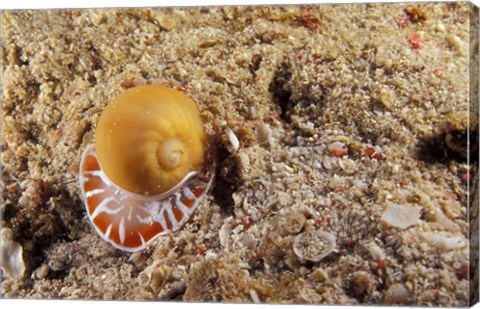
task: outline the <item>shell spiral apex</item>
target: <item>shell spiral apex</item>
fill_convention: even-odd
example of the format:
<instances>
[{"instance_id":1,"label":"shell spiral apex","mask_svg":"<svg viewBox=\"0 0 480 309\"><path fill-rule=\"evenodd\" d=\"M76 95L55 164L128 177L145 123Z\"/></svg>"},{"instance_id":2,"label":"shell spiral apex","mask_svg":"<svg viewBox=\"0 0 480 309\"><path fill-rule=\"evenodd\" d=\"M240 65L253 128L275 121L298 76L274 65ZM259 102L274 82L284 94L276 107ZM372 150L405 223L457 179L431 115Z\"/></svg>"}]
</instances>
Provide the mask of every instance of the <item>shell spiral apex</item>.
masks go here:
<instances>
[{"instance_id":1,"label":"shell spiral apex","mask_svg":"<svg viewBox=\"0 0 480 309\"><path fill-rule=\"evenodd\" d=\"M140 86L125 91L108 104L99 119L95 133L95 145L90 145L82 154L79 176L80 189L90 221L102 238L117 248L132 252L140 250L159 236L178 230L185 224L206 194L213 180L214 165L206 159L206 137L200 113L195 103L188 97L179 91L161 86Z\"/></svg>"},{"instance_id":2,"label":"shell spiral apex","mask_svg":"<svg viewBox=\"0 0 480 309\"><path fill-rule=\"evenodd\" d=\"M179 91L161 86L141 86L127 90L114 99L104 110L99 120L95 134L95 146L100 164L105 173L111 181L125 190L139 194L150 195L160 194L170 190L184 178L190 171L200 171L204 159L206 138L201 117L197 107L191 99Z\"/></svg>"}]
</instances>

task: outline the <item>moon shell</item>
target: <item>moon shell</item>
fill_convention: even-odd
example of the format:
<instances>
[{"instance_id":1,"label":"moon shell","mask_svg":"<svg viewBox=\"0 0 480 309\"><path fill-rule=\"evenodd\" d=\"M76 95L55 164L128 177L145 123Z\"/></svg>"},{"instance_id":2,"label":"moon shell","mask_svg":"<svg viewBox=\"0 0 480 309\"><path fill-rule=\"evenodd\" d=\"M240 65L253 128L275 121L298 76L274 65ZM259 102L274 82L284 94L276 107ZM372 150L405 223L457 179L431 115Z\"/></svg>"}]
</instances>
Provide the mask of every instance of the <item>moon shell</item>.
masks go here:
<instances>
[{"instance_id":1,"label":"moon shell","mask_svg":"<svg viewBox=\"0 0 480 309\"><path fill-rule=\"evenodd\" d=\"M142 86L127 90L110 102L100 117L95 134L95 145L88 146L82 154L79 176L80 189L89 219L100 236L118 249L131 252L142 250L158 236L177 231L185 224L198 206L208 190L213 180L214 166L211 161L205 159L206 138L200 114L194 102L181 92L161 86Z\"/></svg>"}]
</instances>

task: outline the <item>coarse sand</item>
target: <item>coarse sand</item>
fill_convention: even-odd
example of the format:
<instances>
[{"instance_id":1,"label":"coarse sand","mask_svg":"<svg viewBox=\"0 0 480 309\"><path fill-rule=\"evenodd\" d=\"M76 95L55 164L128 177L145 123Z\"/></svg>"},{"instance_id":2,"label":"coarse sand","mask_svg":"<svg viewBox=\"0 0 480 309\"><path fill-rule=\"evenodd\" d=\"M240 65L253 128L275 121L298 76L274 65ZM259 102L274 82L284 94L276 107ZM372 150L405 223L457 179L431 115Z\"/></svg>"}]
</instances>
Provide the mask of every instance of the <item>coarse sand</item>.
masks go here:
<instances>
[{"instance_id":1,"label":"coarse sand","mask_svg":"<svg viewBox=\"0 0 480 309\"><path fill-rule=\"evenodd\" d=\"M382 304L464 306L478 298L478 199L478 85L478 8L464 3L429 3L281 6L4 11L0 14L2 111L1 146L2 180L2 295L15 298L106 299L335 304ZM163 85L181 90L199 105L216 165L214 185L182 230L159 238L142 252L130 253L117 250L98 236L87 217L78 186L79 161L83 150L92 142L98 118L105 106L123 90L144 84Z\"/></svg>"}]
</instances>

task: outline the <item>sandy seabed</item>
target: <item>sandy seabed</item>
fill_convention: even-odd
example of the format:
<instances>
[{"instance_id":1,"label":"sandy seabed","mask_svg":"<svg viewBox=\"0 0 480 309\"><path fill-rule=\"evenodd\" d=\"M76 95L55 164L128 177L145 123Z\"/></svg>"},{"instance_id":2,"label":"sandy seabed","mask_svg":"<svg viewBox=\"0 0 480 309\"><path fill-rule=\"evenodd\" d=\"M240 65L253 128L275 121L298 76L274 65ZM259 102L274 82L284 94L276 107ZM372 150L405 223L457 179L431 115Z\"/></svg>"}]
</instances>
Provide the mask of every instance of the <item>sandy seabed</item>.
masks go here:
<instances>
[{"instance_id":1,"label":"sandy seabed","mask_svg":"<svg viewBox=\"0 0 480 309\"><path fill-rule=\"evenodd\" d=\"M478 67L478 9L467 3L338 5L66 10L8 11L1 12L2 123L1 136L2 188L2 295L13 298L107 299L336 304L383 304L465 306L478 295L478 258L469 249L469 225L478 231L478 208L468 208L469 201L478 201L478 192L468 192L478 186L478 96L478 77L472 75ZM77 180L81 153L92 142L98 118L106 104L125 89L148 84L168 86L183 91L199 105L209 140L209 150L216 163L215 181L204 201L180 231L159 238L144 250L132 254L115 249L98 236L86 215Z\"/></svg>"}]
</instances>

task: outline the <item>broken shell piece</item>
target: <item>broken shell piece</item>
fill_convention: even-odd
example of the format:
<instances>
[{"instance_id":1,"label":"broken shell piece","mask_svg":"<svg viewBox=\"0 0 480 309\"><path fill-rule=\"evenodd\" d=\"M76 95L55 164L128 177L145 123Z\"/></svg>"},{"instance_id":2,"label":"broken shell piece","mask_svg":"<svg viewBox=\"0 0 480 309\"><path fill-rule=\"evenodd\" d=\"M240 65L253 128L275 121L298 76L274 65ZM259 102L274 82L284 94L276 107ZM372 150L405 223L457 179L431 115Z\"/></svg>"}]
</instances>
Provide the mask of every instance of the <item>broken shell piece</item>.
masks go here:
<instances>
[{"instance_id":1,"label":"broken shell piece","mask_svg":"<svg viewBox=\"0 0 480 309\"><path fill-rule=\"evenodd\" d=\"M141 286L146 286L150 284L151 279L153 271L156 269L159 263L160 262L155 262L147 267L139 274L138 281Z\"/></svg>"},{"instance_id":2,"label":"broken shell piece","mask_svg":"<svg viewBox=\"0 0 480 309\"><path fill-rule=\"evenodd\" d=\"M277 222L275 226L276 230L283 236L299 233L303 228L306 222L305 216L302 212L296 211L292 211L283 215Z\"/></svg>"},{"instance_id":3,"label":"broken shell piece","mask_svg":"<svg viewBox=\"0 0 480 309\"><path fill-rule=\"evenodd\" d=\"M217 213L214 213L211 218L210 228L213 229L217 229L221 227L223 222L223 218L221 214Z\"/></svg>"},{"instance_id":4,"label":"broken shell piece","mask_svg":"<svg viewBox=\"0 0 480 309\"><path fill-rule=\"evenodd\" d=\"M376 243L372 242L365 246L369 253L372 258L377 261L380 260L384 260L385 258L385 254L382 248L379 247Z\"/></svg>"},{"instance_id":5,"label":"broken shell piece","mask_svg":"<svg viewBox=\"0 0 480 309\"><path fill-rule=\"evenodd\" d=\"M440 224L446 229L450 231L455 232L459 231L459 227L451 220L440 210L437 208L432 208L431 212L427 212L427 218L432 221L436 222Z\"/></svg>"},{"instance_id":6,"label":"broken shell piece","mask_svg":"<svg viewBox=\"0 0 480 309\"><path fill-rule=\"evenodd\" d=\"M249 292L252 299L253 303L258 304L262 303L261 302L259 297L256 291L252 289L250 289Z\"/></svg>"},{"instance_id":7,"label":"broken shell piece","mask_svg":"<svg viewBox=\"0 0 480 309\"><path fill-rule=\"evenodd\" d=\"M444 233L428 232L420 234L423 239L432 246L441 249L445 250L460 249L468 245L467 241L464 237L460 236L455 236L450 234Z\"/></svg>"},{"instance_id":8,"label":"broken shell piece","mask_svg":"<svg viewBox=\"0 0 480 309\"><path fill-rule=\"evenodd\" d=\"M402 304L408 301L408 291L403 284L397 283L393 283L388 289L385 294L385 302L388 304L398 304L402 303Z\"/></svg>"},{"instance_id":9,"label":"broken shell piece","mask_svg":"<svg viewBox=\"0 0 480 309\"><path fill-rule=\"evenodd\" d=\"M252 235L248 234L242 234L242 237L241 235L240 240L243 246L248 249L253 250L255 249L257 245L257 241Z\"/></svg>"},{"instance_id":10,"label":"broken shell piece","mask_svg":"<svg viewBox=\"0 0 480 309\"><path fill-rule=\"evenodd\" d=\"M335 156L340 157L344 156L348 154L348 148L344 143L336 141L337 142L334 142L328 146L328 149L331 154Z\"/></svg>"},{"instance_id":11,"label":"broken shell piece","mask_svg":"<svg viewBox=\"0 0 480 309\"><path fill-rule=\"evenodd\" d=\"M329 187L332 189L340 189L345 186L345 183L346 181L344 177L334 174L334 175L331 180L329 184Z\"/></svg>"},{"instance_id":12,"label":"broken shell piece","mask_svg":"<svg viewBox=\"0 0 480 309\"><path fill-rule=\"evenodd\" d=\"M220 244L224 247L228 246L229 242L230 234L232 233L232 229L231 222L232 221L231 216L230 218L226 220L222 226L219 231L219 236Z\"/></svg>"},{"instance_id":13,"label":"broken shell piece","mask_svg":"<svg viewBox=\"0 0 480 309\"><path fill-rule=\"evenodd\" d=\"M342 169L347 175L351 175L355 173L356 171L357 170L355 161L354 161L350 159L346 159L342 160L339 160L339 165Z\"/></svg>"},{"instance_id":14,"label":"broken shell piece","mask_svg":"<svg viewBox=\"0 0 480 309\"><path fill-rule=\"evenodd\" d=\"M239 141L235 134L234 133L230 128L227 128L226 131L227 136L231 145L232 145L233 151L236 152L239 148Z\"/></svg>"},{"instance_id":15,"label":"broken shell piece","mask_svg":"<svg viewBox=\"0 0 480 309\"><path fill-rule=\"evenodd\" d=\"M320 261L328 255L335 249L336 245L336 240L334 235L330 233L323 231L308 231L300 234L296 236L294 240L293 249L296 255L302 260L306 260L316 262Z\"/></svg>"},{"instance_id":16,"label":"broken shell piece","mask_svg":"<svg viewBox=\"0 0 480 309\"><path fill-rule=\"evenodd\" d=\"M284 247L286 246L290 247L291 243L292 235L298 234L303 228L306 222L306 219L303 212L293 211L282 215L276 219L270 224L268 226L268 230L267 234L269 239L271 239L274 244L280 247Z\"/></svg>"},{"instance_id":17,"label":"broken shell piece","mask_svg":"<svg viewBox=\"0 0 480 309\"><path fill-rule=\"evenodd\" d=\"M396 227L401 229L405 229L411 226L416 224L420 214L418 209L403 205L401 205L388 201L386 201L387 207L381 218L381 220L391 226Z\"/></svg>"},{"instance_id":18,"label":"broken shell piece","mask_svg":"<svg viewBox=\"0 0 480 309\"><path fill-rule=\"evenodd\" d=\"M32 279L41 279L45 278L48 274L50 269L48 265L49 264L44 263L39 267L32 273Z\"/></svg>"},{"instance_id":19,"label":"broken shell piece","mask_svg":"<svg viewBox=\"0 0 480 309\"><path fill-rule=\"evenodd\" d=\"M270 144L271 131L270 127L266 124L262 122L261 122L257 128L257 143L260 145Z\"/></svg>"},{"instance_id":20,"label":"broken shell piece","mask_svg":"<svg viewBox=\"0 0 480 309\"><path fill-rule=\"evenodd\" d=\"M161 29L165 31L169 31L173 30L176 26L176 22L171 18L167 16L162 16L158 18L156 18L156 20L158 25Z\"/></svg>"},{"instance_id":21,"label":"broken shell piece","mask_svg":"<svg viewBox=\"0 0 480 309\"><path fill-rule=\"evenodd\" d=\"M6 276L15 281L21 279L25 271L25 265L23 259L23 249L21 245L13 240L13 234L11 230L7 228L3 228L1 231L2 256L1 263L1 267L4 272Z\"/></svg>"}]
</instances>

